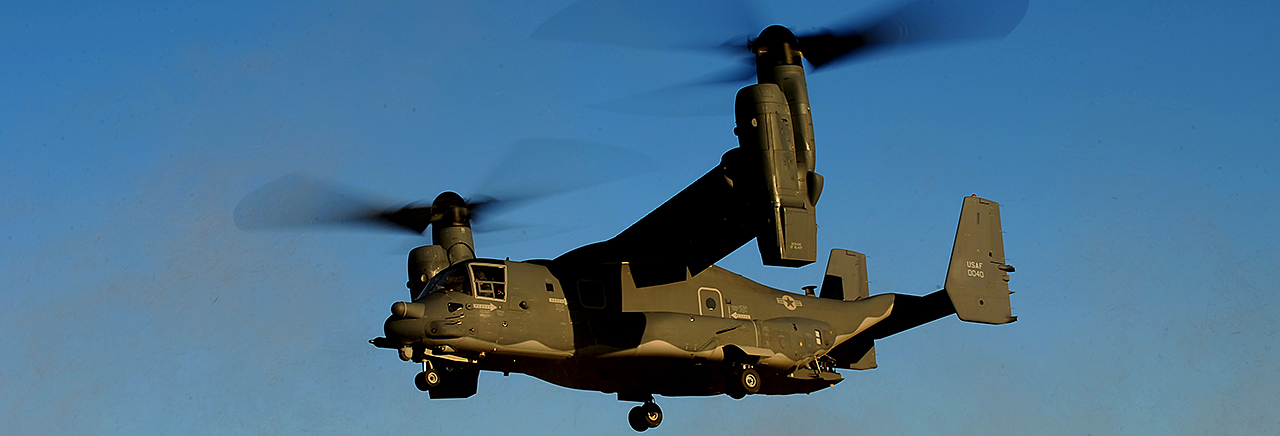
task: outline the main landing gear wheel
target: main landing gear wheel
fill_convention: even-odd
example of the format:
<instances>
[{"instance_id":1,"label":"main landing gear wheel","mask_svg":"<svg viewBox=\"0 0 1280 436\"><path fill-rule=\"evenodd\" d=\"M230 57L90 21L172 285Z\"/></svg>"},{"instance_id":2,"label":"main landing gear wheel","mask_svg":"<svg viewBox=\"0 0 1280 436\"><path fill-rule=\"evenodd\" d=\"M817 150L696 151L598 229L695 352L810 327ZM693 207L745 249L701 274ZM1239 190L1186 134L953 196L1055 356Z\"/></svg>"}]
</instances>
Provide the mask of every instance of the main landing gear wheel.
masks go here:
<instances>
[{"instance_id":1,"label":"main landing gear wheel","mask_svg":"<svg viewBox=\"0 0 1280 436\"><path fill-rule=\"evenodd\" d=\"M630 425L635 431L640 432L659 426L662 421L662 413L659 406L652 402L647 402L642 405L638 406L631 409L628 416L628 421Z\"/></svg>"},{"instance_id":2,"label":"main landing gear wheel","mask_svg":"<svg viewBox=\"0 0 1280 436\"><path fill-rule=\"evenodd\" d=\"M739 371L733 372L731 377L726 382L726 394L735 399L740 399L750 394L754 394L759 392L761 383L760 375L754 369L746 368Z\"/></svg>"}]
</instances>

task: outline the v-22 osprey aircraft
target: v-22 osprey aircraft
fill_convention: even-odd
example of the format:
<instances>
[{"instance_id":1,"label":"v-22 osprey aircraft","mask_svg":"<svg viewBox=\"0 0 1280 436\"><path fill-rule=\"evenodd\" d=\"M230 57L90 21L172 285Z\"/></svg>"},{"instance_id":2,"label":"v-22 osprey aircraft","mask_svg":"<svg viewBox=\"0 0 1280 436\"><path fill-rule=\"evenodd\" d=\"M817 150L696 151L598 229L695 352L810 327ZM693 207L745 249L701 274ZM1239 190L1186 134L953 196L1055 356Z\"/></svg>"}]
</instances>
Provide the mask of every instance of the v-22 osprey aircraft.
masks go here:
<instances>
[{"instance_id":1,"label":"v-22 osprey aircraft","mask_svg":"<svg viewBox=\"0 0 1280 436\"><path fill-rule=\"evenodd\" d=\"M832 249L820 287L810 286L801 294L767 287L714 264L754 238L765 266L800 267L817 261L816 207L825 181L815 170L815 144L803 59L817 68L868 50L921 40L904 31L932 3L923 0L859 27L798 37L785 26L769 26L745 46L754 58L755 84L742 88L736 96L735 113L737 143L712 170L612 239L586 245L550 259L516 261L477 257L470 222L486 203L469 203L453 191L440 194L431 205L412 205L367 217L422 233L430 227L433 244L413 249L408 255L409 301L394 302L382 336L369 341L375 346L397 351L400 359L422 365L414 383L433 399L466 398L476 394L479 371L525 374L567 388L617 394L618 400L642 403L631 410L627 421L636 432L659 426L663 416L654 396L781 395L816 392L842 382L838 369L861 370L876 368L875 341L953 314L968 322L1003 324L1013 322L1008 281L1014 268L1006 263L998 203L974 196L964 198L943 289L923 296L892 294L870 295L865 255L850 250ZM994 32L1008 34L1026 9L1023 1L1016 21Z\"/></svg>"}]
</instances>

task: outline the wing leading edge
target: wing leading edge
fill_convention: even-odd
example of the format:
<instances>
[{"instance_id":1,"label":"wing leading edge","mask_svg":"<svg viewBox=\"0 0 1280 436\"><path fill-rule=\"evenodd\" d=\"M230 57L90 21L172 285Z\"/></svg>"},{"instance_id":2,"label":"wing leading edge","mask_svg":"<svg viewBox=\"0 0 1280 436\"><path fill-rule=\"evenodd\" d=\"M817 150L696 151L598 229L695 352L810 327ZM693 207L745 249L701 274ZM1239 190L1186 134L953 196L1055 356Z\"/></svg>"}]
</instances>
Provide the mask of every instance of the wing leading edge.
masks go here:
<instances>
[{"instance_id":1,"label":"wing leading edge","mask_svg":"<svg viewBox=\"0 0 1280 436\"><path fill-rule=\"evenodd\" d=\"M757 219L747 195L743 195L740 187L735 187L735 170L740 149L735 148L724 155L722 162L676 195L613 238L581 247L555 258L556 263L629 263L637 286L641 287L676 282L703 271L755 237L758 226L752 225Z\"/></svg>"}]
</instances>

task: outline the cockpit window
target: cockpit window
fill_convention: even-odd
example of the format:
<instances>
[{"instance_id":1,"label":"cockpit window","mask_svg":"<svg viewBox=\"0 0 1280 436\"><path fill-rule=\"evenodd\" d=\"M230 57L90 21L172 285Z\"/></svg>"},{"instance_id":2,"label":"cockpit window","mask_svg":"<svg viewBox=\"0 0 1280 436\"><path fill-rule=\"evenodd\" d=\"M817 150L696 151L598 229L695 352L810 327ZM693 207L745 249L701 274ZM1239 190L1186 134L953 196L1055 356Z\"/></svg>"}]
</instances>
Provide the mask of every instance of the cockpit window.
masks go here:
<instances>
[{"instance_id":1,"label":"cockpit window","mask_svg":"<svg viewBox=\"0 0 1280 436\"><path fill-rule=\"evenodd\" d=\"M445 270L438 274L430 280L425 288L425 292L419 297L424 296L429 293L440 292L457 292L471 295L471 289L466 268L452 268Z\"/></svg>"},{"instance_id":2,"label":"cockpit window","mask_svg":"<svg viewBox=\"0 0 1280 436\"><path fill-rule=\"evenodd\" d=\"M475 283L476 297L500 300L505 300L506 295L505 291L505 267L500 265L471 264L470 266Z\"/></svg>"}]
</instances>

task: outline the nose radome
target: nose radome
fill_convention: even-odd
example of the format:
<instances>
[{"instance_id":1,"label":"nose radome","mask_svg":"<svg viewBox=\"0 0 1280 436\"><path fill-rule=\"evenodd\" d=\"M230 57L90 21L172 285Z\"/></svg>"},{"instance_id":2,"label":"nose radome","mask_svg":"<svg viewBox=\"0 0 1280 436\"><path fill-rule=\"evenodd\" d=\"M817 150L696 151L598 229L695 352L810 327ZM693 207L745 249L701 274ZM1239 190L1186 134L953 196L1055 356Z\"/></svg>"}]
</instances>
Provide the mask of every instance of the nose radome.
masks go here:
<instances>
[{"instance_id":1,"label":"nose radome","mask_svg":"<svg viewBox=\"0 0 1280 436\"><path fill-rule=\"evenodd\" d=\"M401 318L422 318L426 310L426 306L421 303L412 303L400 301L395 303L391 306L391 312L393 316Z\"/></svg>"},{"instance_id":2,"label":"nose radome","mask_svg":"<svg viewBox=\"0 0 1280 436\"><path fill-rule=\"evenodd\" d=\"M418 341L424 336L427 324L427 320L415 318L401 318L394 316L387 319L384 325L384 331L387 339L397 344L410 344Z\"/></svg>"}]
</instances>

